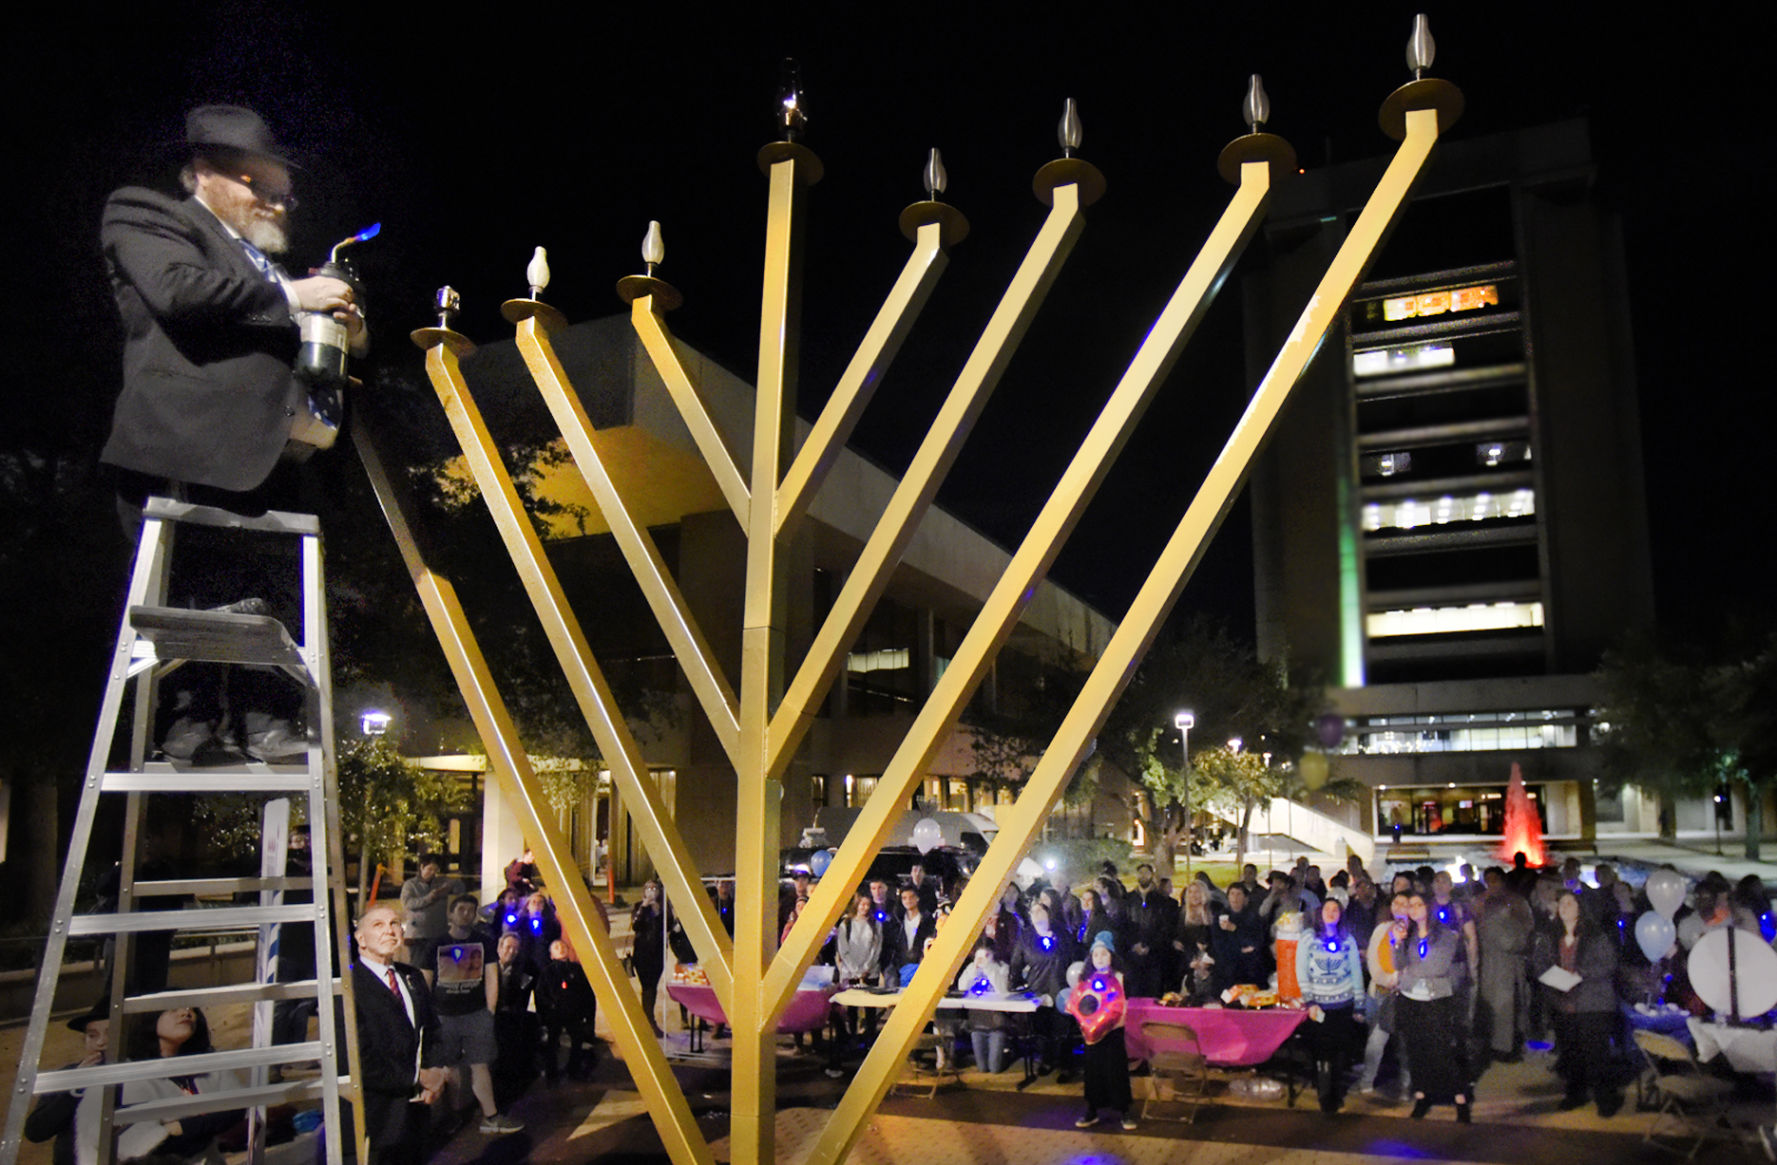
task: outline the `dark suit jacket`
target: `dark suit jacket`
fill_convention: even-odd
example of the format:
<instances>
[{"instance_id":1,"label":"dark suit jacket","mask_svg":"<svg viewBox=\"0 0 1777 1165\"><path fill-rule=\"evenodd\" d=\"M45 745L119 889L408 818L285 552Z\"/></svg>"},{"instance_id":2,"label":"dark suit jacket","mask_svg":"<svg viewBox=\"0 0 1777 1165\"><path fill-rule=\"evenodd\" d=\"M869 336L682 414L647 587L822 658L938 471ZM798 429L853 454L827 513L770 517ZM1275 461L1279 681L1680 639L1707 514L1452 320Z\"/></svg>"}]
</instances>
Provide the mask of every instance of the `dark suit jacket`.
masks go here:
<instances>
[{"instance_id":1,"label":"dark suit jacket","mask_svg":"<svg viewBox=\"0 0 1777 1165\"><path fill-rule=\"evenodd\" d=\"M925 943L935 937L936 931L935 918L929 914L923 914L920 919L910 941L904 917L893 932L893 946L889 947L890 935L885 932L886 959L892 959L890 965L895 968L923 961Z\"/></svg>"},{"instance_id":2,"label":"dark suit jacket","mask_svg":"<svg viewBox=\"0 0 1777 1165\"><path fill-rule=\"evenodd\" d=\"M431 1003L430 992L420 972L405 963L393 964L413 1000L416 1023L410 1023L401 999L378 976L356 962L352 967L363 1083L367 1092L407 1097L416 1083L416 1066L436 1067L441 1057L439 1024Z\"/></svg>"},{"instance_id":3,"label":"dark suit jacket","mask_svg":"<svg viewBox=\"0 0 1777 1165\"><path fill-rule=\"evenodd\" d=\"M297 409L305 406L306 394L290 370L300 339L283 289L266 279L211 212L193 199L177 201L144 188L123 188L111 195L104 212L101 239L125 331L123 384L102 461L148 475L241 492L260 486L279 462Z\"/></svg>"}]
</instances>

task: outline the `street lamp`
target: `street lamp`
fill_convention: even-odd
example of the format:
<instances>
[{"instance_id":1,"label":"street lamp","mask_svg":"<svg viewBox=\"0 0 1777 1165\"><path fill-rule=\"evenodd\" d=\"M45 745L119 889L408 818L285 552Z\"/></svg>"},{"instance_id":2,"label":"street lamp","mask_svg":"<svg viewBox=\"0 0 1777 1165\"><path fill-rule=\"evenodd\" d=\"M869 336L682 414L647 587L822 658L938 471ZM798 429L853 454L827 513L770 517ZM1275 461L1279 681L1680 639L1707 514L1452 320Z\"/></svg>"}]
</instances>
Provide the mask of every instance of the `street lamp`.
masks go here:
<instances>
[{"instance_id":1,"label":"street lamp","mask_svg":"<svg viewBox=\"0 0 1777 1165\"><path fill-rule=\"evenodd\" d=\"M1183 768L1181 772L1182 799L1184 810L1187 868L1187 879L1191 873L1191 841L1193 832L1192 828L1188 776L1189 767L1188 734L1195 722L1194 713L1190 710L1181 710L1175 716L1175 727L1180 731Z\"/></svg>"}]
</instances>

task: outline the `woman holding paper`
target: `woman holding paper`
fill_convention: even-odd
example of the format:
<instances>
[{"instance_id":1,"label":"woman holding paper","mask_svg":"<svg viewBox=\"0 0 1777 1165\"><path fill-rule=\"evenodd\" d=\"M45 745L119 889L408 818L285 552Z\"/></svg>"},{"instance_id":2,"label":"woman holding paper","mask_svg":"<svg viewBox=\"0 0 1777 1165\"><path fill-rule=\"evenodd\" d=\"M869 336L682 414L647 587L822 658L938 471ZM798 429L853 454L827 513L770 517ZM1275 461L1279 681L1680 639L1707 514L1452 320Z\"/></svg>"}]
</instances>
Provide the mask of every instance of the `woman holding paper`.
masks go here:
<instances>
[{"instance_id":1,"label":"woman holding paper","mask_svg":"<svg viewBox=\"0 0 1777 1165\"><path fill-rule=\"evenodd\" d=\"M1534 968L1542 985L1555 1035L1557 1053L1555 1071L1566 1081L1566 1094L1559 1107L1564 1112L1583 1106L1590 1091L1601 1116L1612 1117L1623 1107L1623 1096L1610 1072L1610 1036L1619 1021L1614 981L1619 952L1614 937L1585 915L1575 894L1563 891L1556 901L1557 931L1539 934Z\"/></svg>"}]
</instances>

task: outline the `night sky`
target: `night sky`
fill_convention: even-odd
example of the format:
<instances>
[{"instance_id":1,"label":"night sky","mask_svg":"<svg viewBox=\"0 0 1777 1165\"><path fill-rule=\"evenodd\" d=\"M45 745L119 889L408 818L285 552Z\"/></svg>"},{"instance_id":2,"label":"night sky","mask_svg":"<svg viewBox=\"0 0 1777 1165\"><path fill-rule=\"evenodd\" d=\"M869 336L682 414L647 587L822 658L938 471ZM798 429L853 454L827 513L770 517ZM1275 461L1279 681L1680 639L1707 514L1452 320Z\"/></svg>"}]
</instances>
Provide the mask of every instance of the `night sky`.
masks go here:
<instances>
[{"instance_id":1,"label":"night sky","mask_svg":"<svg viewBox=\"0 0 1777 1165\"><path fill-rule=\"evenodd\" d=\"M442 282L462 292L461 330L480 343L511 337L497 305L526 291L522 274L533 245L548 246L555 278L545 297L574 321L623 311L612 285L640 267L638 247L649 218L664 223L667 278L687 299L669 321L677 336L752 380L766 189L753 155L768 138L781 58L798 57L824 180L811 193L801 412L815 414L908 252L894 222L902 206L925 197L918 178L928 147L942 148L952 202L973 225L853 442L893 472L902 468L1043 218L1029 179L1051 157L1064 97L1078 99L1088 157L1109 179L1078 246L958 463L941 502L1001 542L1015 545L1228 197L1213 168L1220 147L1245 130L1238 113L1248 73L1262 72L1274 109L1269 129L1291 140L1306 167L1388 154L1375 110L1407 76L1403 58L1412 5L1108 6L894 6L729 8L610 6L333 6L218 3L157 5L96 18L69 8L10 52L15 168L9 204L8 441L98 448L115 391L117 331L95 240L100 209L112 186L171 173L152 147L179 135L183 110L206 100L253 105L305 162L292 265L320 261L328 244L375 220L384 234L361 252L380 367L419 375L421 355L405 340ZM1723 17L1700 5L1661 9L1658 19L1591 16L1592 6L1474 4L1430 10L1439 53L1432 72L1462 87L1469 111L1450 136L1460 139L1587 114L1592 119L1600 195L1624 217L1661 618L1677 624L1734 607L1762 616L1773 589L1755 560L1774 509L1771 475L1752 447L1772 431L1769 375L1758 372L1767 241L1770 9ZM1242 365L1237 271L1056 568L1055 577L1118 618L1254 385ZM1250 628L1250 538L1239 506L1183 600Z\"/></svg>"}]
</instances>

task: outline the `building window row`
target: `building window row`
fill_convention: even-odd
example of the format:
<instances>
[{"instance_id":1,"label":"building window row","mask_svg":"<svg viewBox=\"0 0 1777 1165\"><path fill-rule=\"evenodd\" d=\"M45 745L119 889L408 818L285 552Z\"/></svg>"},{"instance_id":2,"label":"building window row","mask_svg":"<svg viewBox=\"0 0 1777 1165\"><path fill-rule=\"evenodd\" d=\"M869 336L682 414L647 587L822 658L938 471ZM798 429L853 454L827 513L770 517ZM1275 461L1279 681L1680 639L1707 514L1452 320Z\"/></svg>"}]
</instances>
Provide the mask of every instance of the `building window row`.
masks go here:
<instances>
[{"instance_id":1,"label":"building window row","mask_svg":"<svg viewBox=\"0 0 1777 1165\"><path fill-rule=\"evenodd\" d=\"M1364 504L1362 513L1363 527L1367 533L1387 529L1410 530L1429 525L1443 525L1455 522L1521 518L1535 515L1535 494L1533 489L1522 488L1500 493L1481 491L1464 495L1445 494L1434 500L1405 499Z\"/></svg>"},{"instance_id":2,"label":"building window row","mask_svg":"<svg viewBox=\"0 0 1777 1165\"><path fill-rule=\"evenodd\" d=\"M1368 717L1357 721L1339 750L1349 754L1386 755L1579 747L1583 714L1570 711L1545 709L1507 712Z\"/></svg>"},{"instance_id":3,"label":"building window row","mask_svg":"<svg viewBox=\"0 0 1777 1165\"><path fill-rule=\"evenodd\" d=\"M1366 618L1366 633L1371 640L1395 637L1540 628L1545 620L1542 602L1503 601L1492 603L1476 603L1453 606L1428 606L1371 612Z\"/></svg>"}]
</instances>

